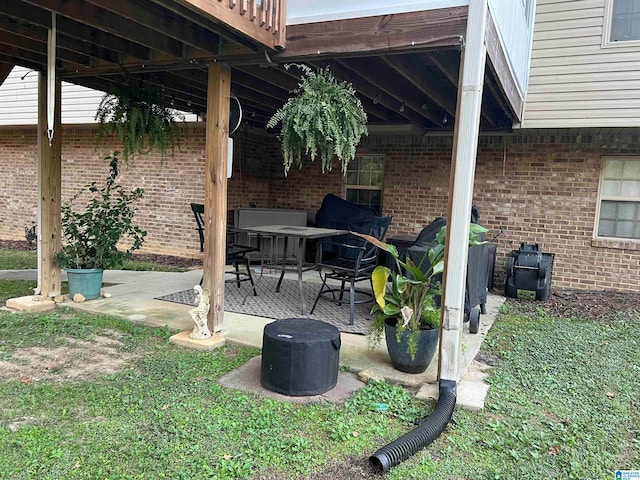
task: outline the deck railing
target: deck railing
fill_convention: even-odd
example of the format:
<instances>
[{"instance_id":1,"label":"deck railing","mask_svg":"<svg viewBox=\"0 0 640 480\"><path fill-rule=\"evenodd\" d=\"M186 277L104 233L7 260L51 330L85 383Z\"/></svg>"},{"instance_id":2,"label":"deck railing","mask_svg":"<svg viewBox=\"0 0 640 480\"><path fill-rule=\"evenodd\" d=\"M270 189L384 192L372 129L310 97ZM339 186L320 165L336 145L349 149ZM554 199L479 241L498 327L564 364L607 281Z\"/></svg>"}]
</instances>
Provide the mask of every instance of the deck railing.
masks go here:
<instances>
[{"instance_id":1,"label":"deck railing","mask_svg":"<svg viewBox=\"0 0 640 480\"><path fill-rule=\"evenodd\" d=\"M286 0L178 0L204 11L214 18L225 23L232 28L272 49L283 49L285 45L286 31Z\"/></svg>"}]
</instances>

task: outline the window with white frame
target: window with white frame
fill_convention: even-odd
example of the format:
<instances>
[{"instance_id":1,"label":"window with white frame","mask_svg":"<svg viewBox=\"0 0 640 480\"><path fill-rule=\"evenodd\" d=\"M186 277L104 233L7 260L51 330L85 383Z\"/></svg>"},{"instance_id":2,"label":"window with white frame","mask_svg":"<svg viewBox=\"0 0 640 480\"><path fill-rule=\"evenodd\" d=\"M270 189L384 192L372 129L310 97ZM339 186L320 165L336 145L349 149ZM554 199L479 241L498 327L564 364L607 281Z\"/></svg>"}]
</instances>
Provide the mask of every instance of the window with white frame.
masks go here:
<instances>
[{"instance_id":1,"label":"window with white frame","mask_svg":"<svg viewBox=\"0 0 640 480\"><path fill-rule=\"evenodd\" d=\"M345 196L347 201L369 208L380 214L382 205L382 192L384 169L384 155L357 155L348 165L345 182Z\"/></svg>"},{"instance_id":2,"label":"window with white frame","mask_svg":"<svg viewBox=\"0 0 640 480\"><path fill-rule=\"evenodd\" d=\"M602 237L631 239L640 239L640 158L613 158L605 158L600 187L600 200L597 230L597 236Z\"/></svg>"},{"instance_id":3,"label":"window with white frame","mask_svg":"<svg viewBox=\"0 0 640 480\"><path fill-rule=\"evenodd\" d=\"M640 0L607 0L606 6L603 45L619 44L621 42L640 42Z\"/></svg>"}]
</instances>

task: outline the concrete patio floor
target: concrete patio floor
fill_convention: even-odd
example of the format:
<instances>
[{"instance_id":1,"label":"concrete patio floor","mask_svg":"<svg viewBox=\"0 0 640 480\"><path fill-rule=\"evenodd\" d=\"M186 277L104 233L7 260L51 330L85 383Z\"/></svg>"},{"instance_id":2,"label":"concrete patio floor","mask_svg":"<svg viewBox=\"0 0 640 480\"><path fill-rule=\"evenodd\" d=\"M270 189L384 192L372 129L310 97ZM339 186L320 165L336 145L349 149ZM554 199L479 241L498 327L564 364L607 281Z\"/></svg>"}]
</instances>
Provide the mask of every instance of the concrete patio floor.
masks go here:
<instances>
[{"instance_id":1,"label":"concrete patio floor","mask_svg":"<svg viewBox=\"0 0 640 480\"><path fill-rule=\"evenodd\" d=\"M112 296L76 304L68 299L62 305L89 312L113 315L134 322L151 326L166 326L171 329L182 330L192 330L193 324L189 312L191 306L157 300L153 298L190 288L199 283L203 271L199 270L178 273L168 272L140 272L115 270L104 272L104 283L109 285L103 289ZM395 370L391 364L384 344L372 351L367 346L366 337L361 335L341 333L340 366L355 373L365 370L370 370L382 376L389 382L419 389L417 396L421 398L437 398L437 355L426 372L419 374L408 374ZM483 381L483 371L487 366L473 361L505 298L489 293L486 306L487 314L480 317L480 329L478 334L470 334L466 322L460 356L461 378L458 389L458 405L475 409L482 408L488 387ZM263 328L274 319L229 312L225 312L221 333L227 342L261 349ZM36 279L36 272L32 270L0 271L0 279ZM318 280L316 272L307 272L305 281L314 282ZM345 305L345 322L348 322L348 307Z\"/></svg>"}]
</instances>

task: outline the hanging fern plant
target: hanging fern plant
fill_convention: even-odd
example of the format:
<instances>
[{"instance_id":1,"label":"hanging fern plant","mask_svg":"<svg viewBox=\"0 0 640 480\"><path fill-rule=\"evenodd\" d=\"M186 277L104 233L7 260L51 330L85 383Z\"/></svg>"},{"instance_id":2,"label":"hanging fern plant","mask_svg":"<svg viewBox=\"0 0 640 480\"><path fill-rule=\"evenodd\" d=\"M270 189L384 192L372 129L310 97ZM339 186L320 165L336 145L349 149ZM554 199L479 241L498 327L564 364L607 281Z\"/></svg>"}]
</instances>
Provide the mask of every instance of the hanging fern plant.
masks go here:
<instances>
[{"instance_id":1,"label":"hanging fern plant","mask_svg":"<svg viewBox=\"0 0 640 480\"><path fill-rule=\"evenodd\" d=\"M163 161L169 153L172 157L180 141L180 129L176 120L184 121L184 116L175 110L160 105L161 101L160 94L154 90L135 86L120 87L115 93L108 93L104 95L98 108L95 118L99 123L97 139L99 142L106 134L115 134L122 145L123 157L126 163L137 154L144 154L154 150L160 153Z\"/></svg>"},{"instance_id":2,"label":"hanging fern plant","mask_svg":"<svg viewBox=\"0 0 640 480\"><path fill-rule=\"evenodd\" d=\"M283 123L280 136L284 158L284 171L285 177L293 164L301 168L303 155L309 155L313 162L318 154L321 159L322 172L331 171L334 156L340 160L343 173L345 173L349 162L355 157L356 148L363 134L367 135L367 117L351 83L337 81L328 68L316 71L305 65L293 64L302 70L302 79L297 89L292 92L294 94L272 117L267 124L268 129ZM288 69L292 65L284 65Z\"/></svg>"}]
</instances>

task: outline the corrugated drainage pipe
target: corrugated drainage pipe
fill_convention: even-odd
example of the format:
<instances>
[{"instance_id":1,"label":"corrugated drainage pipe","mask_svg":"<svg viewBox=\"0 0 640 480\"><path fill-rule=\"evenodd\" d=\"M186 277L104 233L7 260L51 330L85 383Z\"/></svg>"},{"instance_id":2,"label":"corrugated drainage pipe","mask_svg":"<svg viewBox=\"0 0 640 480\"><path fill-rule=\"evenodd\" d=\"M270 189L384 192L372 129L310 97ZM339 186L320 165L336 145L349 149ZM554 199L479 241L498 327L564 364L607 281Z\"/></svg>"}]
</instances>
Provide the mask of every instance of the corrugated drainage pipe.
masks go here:
<instances>
[{"instance_id":1,"label":"corrugated drainage pipe","mask_svg":"<svg viewBox=\"0 0 640 480\"><path fill-rule=\"evenodd\" d=\"M456 402L456 382L451 380L440 380L439 387L439 397L433 412L424 422L415 429L383 447L369 457L369 461L374 471L387 471L392 467L400 463L435 440L446 427L452 416Z\"/></svg>"}]
</instances>

